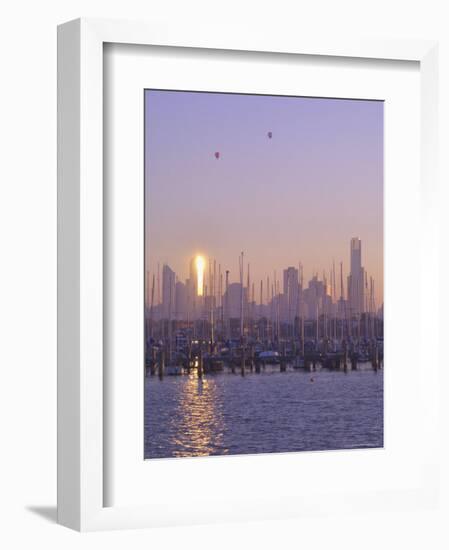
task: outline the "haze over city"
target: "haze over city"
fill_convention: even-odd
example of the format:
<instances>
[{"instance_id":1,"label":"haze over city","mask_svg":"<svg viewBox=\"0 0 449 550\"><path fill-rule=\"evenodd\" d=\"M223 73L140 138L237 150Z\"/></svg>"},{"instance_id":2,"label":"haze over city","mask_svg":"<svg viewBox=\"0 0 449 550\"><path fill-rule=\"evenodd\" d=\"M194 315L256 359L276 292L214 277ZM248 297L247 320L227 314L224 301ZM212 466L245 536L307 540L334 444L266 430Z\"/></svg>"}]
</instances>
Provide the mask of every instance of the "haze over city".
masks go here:
<instances>
[{"instance_id":1,"label":"haze over city","mask_svg":"<svg viewBox=\"0 0 449 550\"><path fill-rule=\"evenodd\" d=\"M383 303L383 102L375 101L159 91L147 90L145 95L146 121L145 181L146 193L146 271L155 274L158 264L168 264L181 282L188 278L191 258L198 254L216 259L229 274L230 281L239 282L239 252L245 249L245 261L251 264L251 281L266 280L276 269L281 279L283 269L302 263L306 283L316 272L321 279L323 272L329 274L334 260L338 270L342 260L345 280L349 272L349 241L357 235L363 242L363 267L375 281L376 304Z\"/></svg>"}]
</instances>

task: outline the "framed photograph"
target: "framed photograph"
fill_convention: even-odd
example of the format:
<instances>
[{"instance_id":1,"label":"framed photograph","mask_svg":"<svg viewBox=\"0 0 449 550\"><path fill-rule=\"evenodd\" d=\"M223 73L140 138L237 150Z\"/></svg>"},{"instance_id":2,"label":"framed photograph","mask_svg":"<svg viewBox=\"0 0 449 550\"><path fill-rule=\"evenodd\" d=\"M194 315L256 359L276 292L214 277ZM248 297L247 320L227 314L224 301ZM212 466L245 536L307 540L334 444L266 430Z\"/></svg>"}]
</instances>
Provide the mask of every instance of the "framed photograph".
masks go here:
<instances>
[{"instance_id":1,"label":"framed photograph","mask_svg":"<svg viewBox=\"0 0 449 550\"><path fill-rule=\"evenodd\" d=\"M182 28L163 29L150 24L84 19L63 24L58 31L58 522L78 530L88 530L318 515L344 511L429 507L437 501L438 477L422 475L438 465L438 312L436 174L437 125L436 86L438 63L435 43L418 41L315 41L303 38L273 41L260 35L228 37L217 28L195 38Z\"/></svg>"}]
</instances>

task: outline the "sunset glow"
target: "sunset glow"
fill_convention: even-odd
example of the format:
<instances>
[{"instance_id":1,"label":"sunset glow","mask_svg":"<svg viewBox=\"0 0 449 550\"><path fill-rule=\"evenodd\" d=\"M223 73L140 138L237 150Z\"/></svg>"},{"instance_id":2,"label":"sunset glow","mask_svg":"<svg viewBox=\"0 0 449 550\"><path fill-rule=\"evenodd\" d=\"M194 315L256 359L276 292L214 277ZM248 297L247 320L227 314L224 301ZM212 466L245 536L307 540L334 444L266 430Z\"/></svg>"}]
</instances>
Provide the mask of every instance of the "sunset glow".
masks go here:
<instances>
[{"instance_id":1,"label":"sunset glow","mask_svg":"<svg viewBox=\"0 0 449 550\"><path fill-rule=\"evenodd\" d=\"M378 305L383 302L383 104L379 101L363 101L311 98L158 91L146 91L146 159L147 271L155 272L158 262L165 261L183 282L189 277L190 250L206 259L213 256L229 273L229 283L239 282L238 251L245 250L246 263L251 262L251 279L258 282L273 274L273 270L302 263L306 283L317 273L329 272L334 257L337 264L342 260L345 283L348 272L348 243L354 235L363 240L363 265L376 281L375 293ZM221 152L217 161L214 152Z\"/></svg>"}]
</instances>

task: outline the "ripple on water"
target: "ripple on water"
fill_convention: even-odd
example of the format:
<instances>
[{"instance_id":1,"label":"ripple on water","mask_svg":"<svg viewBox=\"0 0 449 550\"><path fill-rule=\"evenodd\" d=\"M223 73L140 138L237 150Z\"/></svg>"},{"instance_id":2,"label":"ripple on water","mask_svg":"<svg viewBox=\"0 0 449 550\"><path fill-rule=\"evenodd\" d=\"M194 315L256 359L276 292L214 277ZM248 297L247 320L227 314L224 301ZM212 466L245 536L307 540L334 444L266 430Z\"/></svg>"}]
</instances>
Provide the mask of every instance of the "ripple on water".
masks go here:
<instances>
[{"instance_id":1,"label":"ripple on water","mask_svg":"<svg viewBox=\"0 0 449 550\"><path fill-rule=\"evenodd\" d=\"M314 372L312 384L309 373L299 372L249 374L243 378L239 375L225 374L207 376L200 380L194 375L163 378L149 377L145 379L145 458L156 458L320 450L383 447L383 373L365 370L346 373L335 371Z\"/></svg>"}]
</instances>

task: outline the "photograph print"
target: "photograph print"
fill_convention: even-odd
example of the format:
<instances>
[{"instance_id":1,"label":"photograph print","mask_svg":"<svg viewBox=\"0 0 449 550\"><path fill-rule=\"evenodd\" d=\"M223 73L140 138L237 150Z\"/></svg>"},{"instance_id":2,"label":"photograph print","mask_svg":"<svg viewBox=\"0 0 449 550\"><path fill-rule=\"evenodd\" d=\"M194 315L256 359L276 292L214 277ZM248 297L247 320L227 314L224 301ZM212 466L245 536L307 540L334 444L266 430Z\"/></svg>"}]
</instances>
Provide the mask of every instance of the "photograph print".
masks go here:
<instances>
[{"instance_id":1,"label":"photograph print","mask_svg":"<svg viewBox=\"0 0 449 550\"><path fill-rule=\"evenodd\" d=\"M383 304L383 189L384 105L382 101L350 99L146 89L144 93L145 257L144 329L145 339L144 386L144 459L383 448L384 371Z\"/></svg>"}]
</instances>

